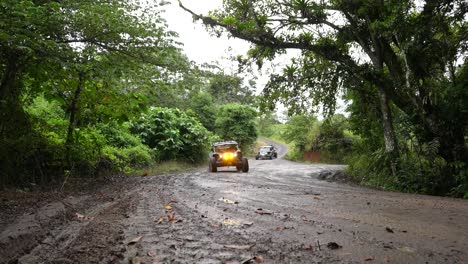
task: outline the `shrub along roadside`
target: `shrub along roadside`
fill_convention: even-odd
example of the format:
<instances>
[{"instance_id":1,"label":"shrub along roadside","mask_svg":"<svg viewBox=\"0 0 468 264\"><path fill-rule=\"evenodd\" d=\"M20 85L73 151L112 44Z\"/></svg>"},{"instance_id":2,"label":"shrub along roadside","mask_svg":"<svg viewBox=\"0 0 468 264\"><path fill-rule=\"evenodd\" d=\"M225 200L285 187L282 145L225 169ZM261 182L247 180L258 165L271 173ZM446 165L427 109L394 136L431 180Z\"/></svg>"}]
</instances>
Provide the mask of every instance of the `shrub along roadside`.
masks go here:
<instances>
[{"instance_id":1,"label":"shrub along roadside","mask_svg":"<svg viewBox=\"0 0 468 264\"><path fill-rule=\"evenodd\" d=\"M214 140L214 135L205 128L201 124L198 120L177 109L153 107L147 113L142 115L137 121L131 123L131 131L140 137L147 146L154 150L157 161L181 160L194 163L198 163L206 160L207 155L209 148L209 144Z\"/></svg>"},{"instance_id":2,"label":"shrub along roadside","mask_svg":"<svg viewBox=\"0 0 468 264\"><path fill-rule=\"evenodd\" d=\"M285 158L296 161L304 161L304 153L307 151L316 151L321 153L321 162L326 163L336 163L341 164L345 163L346 158L353 155L353 142L358 139L347 130L347 121L345 117L341 115L336 115L324 121L320 121L314 116L298 115L300 116L294 116L285 124L277 124L273 125L275 133L271 133L271 138L285 142L291 148Z\"/></svg>"},{"instance_id":3,"label":"shrub along roadside","mask_svg":"<svg viewBox=\"0 0 468 264\"><path fill-rule=\"evenodd\" d=\"M131 134L128 128L128 124L111 121L94 124L82 124L78 127L74 128L73 141L67 145L67 128L69 123L66 112L56 100L47 101L43 96L39 95L30 102L24 109L29 128L23 128L21 135L12 140L5 140L1 141L2 149L0 153L0 187L20 186L27 186L31 184L48 185L61 184L68 176L95 177L102 174L125 173L131 173L136 170L152 165L154 161L154 154L152 150L142 143L141 139Z\"/></svg>"}]
</instances>

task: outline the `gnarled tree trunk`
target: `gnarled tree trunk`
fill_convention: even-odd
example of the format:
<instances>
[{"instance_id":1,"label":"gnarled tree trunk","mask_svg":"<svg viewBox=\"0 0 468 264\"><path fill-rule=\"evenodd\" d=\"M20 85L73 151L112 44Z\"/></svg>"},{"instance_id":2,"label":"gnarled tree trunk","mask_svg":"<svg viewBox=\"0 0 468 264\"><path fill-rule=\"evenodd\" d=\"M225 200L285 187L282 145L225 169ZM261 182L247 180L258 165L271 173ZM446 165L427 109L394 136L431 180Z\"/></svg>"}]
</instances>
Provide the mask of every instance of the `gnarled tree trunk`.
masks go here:
<instances>
[{"instance_id":1,"label":"gnarled tree trunk","mask_svg":"<svg viewBox=\"0 0 468 264\"><path fill-rule=\"evenodd\" d=\"M380 105L382 116L382 121L384 136L385 145L385 149L387 153L398 153L398 148L397 141L393 125L393 122L391 110L389 106L389 100L387 95L384 89L379 88L379 93Z\"/></svg>"}]
</instances>

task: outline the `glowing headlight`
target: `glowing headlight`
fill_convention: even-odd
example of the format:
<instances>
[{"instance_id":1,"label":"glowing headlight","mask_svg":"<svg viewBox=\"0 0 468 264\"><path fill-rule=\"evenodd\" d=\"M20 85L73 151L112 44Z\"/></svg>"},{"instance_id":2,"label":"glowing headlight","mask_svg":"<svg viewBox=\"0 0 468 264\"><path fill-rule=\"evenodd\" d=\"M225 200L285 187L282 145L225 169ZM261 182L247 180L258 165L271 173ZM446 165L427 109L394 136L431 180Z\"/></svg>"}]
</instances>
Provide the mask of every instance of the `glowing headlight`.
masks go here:
<instances>
[{"instance_id":1,"label":"glowing headlight","mask_svg":"<svg viewBox=\"0 0 468 264\"><path fill-rule=\"evenodd\" d=\"M219 158L222 159L227 159L225 160L234 159L232 158L237 157L237 153L225 153L223 154L219 154Z\"/></svg>"}]
</instances>

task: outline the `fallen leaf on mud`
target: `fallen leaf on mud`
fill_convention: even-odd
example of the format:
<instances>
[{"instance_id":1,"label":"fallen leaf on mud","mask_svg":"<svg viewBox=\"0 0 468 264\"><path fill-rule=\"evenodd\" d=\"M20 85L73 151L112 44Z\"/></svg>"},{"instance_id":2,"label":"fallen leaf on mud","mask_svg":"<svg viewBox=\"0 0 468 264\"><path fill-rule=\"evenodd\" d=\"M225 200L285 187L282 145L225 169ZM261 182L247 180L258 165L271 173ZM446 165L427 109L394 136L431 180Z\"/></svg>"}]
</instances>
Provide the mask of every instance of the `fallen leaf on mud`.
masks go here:
<instances>
[{"instance_id":1,"label":"fallen leaf on mud","mask_svg":"<svg viewBox=\"0 0 468 264\"><path fill-rule=\"evenodd\" d=\"M334 250L341 248L343 247L335 242L330 242L327 244L327 248Z\"/></svg>"},{"instance_id":2,"label":"fallen leaf on mud","mask_svg":"<svg viewBox=\"0 0 468 264\"><path fill-rule=\"evenodd\" d=\"M94 218L95 217L90 217L82 215L83 214L75 213L75 215L77 219L77 220L82 221L89 220L93 220Z\"/></svg>"},{"instance_id":3,"label":"fallen leaf on mud","mask_svg":"<svg viewBox=\"0 0 468 264\"><path fill-rule=\"evenodd\" d=\"M416 250L410 247L405 247L407 246L400 248L398 248L399 251L407 253L415 253L416 251Z\"/></svg>"},{"instance_id":4,"label":"fallen leaf on mud","mask_svg":"<svg viewBox=\"0 0 468 264\"><path fill-rule=\"evenodd\" d=\"M219 199L222 200L224 203L229 204L237 204L239 203L228 199Z\"/></svg>"},{"instance_id":5,"label":"fallen leaf on mud","mask_svg":"<svg viewBox=\"0 0 468 264\"><path fill-rule=\"evenodd\" d=\"M151 250L147 252L147 255L151 257L155 257L156 256L156 252L152 250Z\"/></svg>"},{"instance_id":6,"label":"fallen leaf on mud","mask_svg":"<svg viewBox=\"0 0 468 264\"><path fill-rule=\"evenodd\" d=\"M155 220L153 221L157 224L161 224L163 221L164 220L163 217L158 218L160 219Z\"/></svg>"},{"instance_id":7,"label":"fallen leaf on mud","mask_svg":"<svg viewBox=\"0 0 468 264\"><path fill-rule=\"evenodd\" d=\"M81 214L77 213L75 213L76 218L79 220L84 220L85 216Z\"/></svg>"},{"instance_id":8,"label":"fallen leaf on mud","mask_svg":"<svg viewBox=\"0 0 468 264\"><path fill-rule=\"evenodd\" d=\"M390 227L386 227L385 230L390 233L394 233L394 232Z\"/></svg>"},{"instance_id":9,"label":"fallen leaf on mud","mask_svg":"<svg viewBox=\"0 0 468 264\"><path fill-rule=\"evenodd\" d=\"M126 244L130 245L135 244L140 241L143 237L144 236L139 236L133 239Z\"/></svg>"},{"instance_id":10,"label":"fallen leaf on mud","mask_svg":"<svg viewBox=\"0 0 468 264\"><path fill-rule=\"evenodd\" d=\"M316 196L312 197L317 200L320 200L321 198Z\"/></svg>"},{"instance_id":11,"label":"fallen leaf on mud","mask_svg":"<svg viewBox=\"0 0 468 264\"><path fill-rule=\"evenodd\" d=\"M271 212L265 211L261 208L260 208L258 209L257 209L256 213L262 215L270 215L273 213Z\"/></svg>"},{"instance_id":12,"label":"fallen leaf on mud","mask_svg":"<svg viewBox=\"0 0 468 264\"><path fill-rule=\"evenodd\" d=\"M167 215L168 221L172 222L176 221L175 217L175 213L173 212L171 212Z\"/></svg>"},{"instance_id":13,"label":"fallen leaf on mud","mask_svg":"<svg viewBox=\"0 0 468 264\"><path fill-rule=\"evenodd\" d=\"M277 232L278 231L282 231L286 229L289 229L287 228L289 227L280 226L276 227Z\"/></svg>"},{"instance_id":14,"label":"fallen leaf on mud","mask_svg":"<svg viewBox=\"0 0 468 264\"><path fill-rule=\"evenodd\" d=\"M264 262L263 257L261 256L257 256L255 257L254 258L255 264L260 264Z\"/></svg>"},{"instance_id":15,"label":"fallen leaf on mud","mask_svg":"<svg viewBox=\"0 0 468 264\"><path fill-rule=\"evenodd\" d=\"M370 261L374 260L374 257L370 256L368 257L367 257L363 260L366 261Z\"/></svg>"},{"instance_id":16,"label":"fallen leaf on mud","mask_svg":"<svg viewBox=\"0 0 468 264\"><path fill-rule=\"evenodd\" d=\"M305 246L304 245L303 249L309 251L314 251L314 246L310 244Z\"/></svg>"},{"instance_id":17,"label":"fallen leaf on mud","mask_svg":"<svg viewBox=\"0 0 468 264\"><path fill-rule=\"evenodd\" d=\"M164 206L164 209L169 210L173 209L172 208L172 206L168 205Z\"/></svg>"},{"instance_id":18,"label":"fallen leaf on mud","mask_svg":"<svg viewBox=\"0 0 468 264\"><path fill-rule=\"evenodd\" d=\"M233 249L244 250L248 250L252 248L254 246L252 245L224 245L224 248Z\"/></svg>"},{"instance_id":19,"label":"fallen leaf on mud","mask_svg":"<svg viewBox=\"0 0 468 264\"><path fill-rule=\"evenodd\" d=\"M240 222L235 220L229 219L225 219L223 222L224 225L240 225Z\"/></svg>"},{"instance_id":20,"label":"fallen leaf on mud","mask_svg":"<svg viewBox=\"0 0 468 264\"><path fill-rule=\"evenodd\" d=\"M251 226L255 223L251 222L246 222L244 223L243 224L243 225L247 226Z\"/></svg>"},{"instance_id":21,"label":"fallen leaf on mud","mask_svg":"<svg viewBox=\"0 0 468 264\"><path fill-rule=\"evenodd\" d=\"M178 203L176 200L172 200L168 203Z\"/></svg>"},{"instance_id":22,"label":"fallen leaf on mud","mask_svg":"<svg viewBox=\"0 0 468 264\"><path fill-rule=\"evenodd\" d=\"M249 259L242 261L241 264L262 264L264 261L262 256L257 256L253 257Z\"/></svg>"}]
</instances>

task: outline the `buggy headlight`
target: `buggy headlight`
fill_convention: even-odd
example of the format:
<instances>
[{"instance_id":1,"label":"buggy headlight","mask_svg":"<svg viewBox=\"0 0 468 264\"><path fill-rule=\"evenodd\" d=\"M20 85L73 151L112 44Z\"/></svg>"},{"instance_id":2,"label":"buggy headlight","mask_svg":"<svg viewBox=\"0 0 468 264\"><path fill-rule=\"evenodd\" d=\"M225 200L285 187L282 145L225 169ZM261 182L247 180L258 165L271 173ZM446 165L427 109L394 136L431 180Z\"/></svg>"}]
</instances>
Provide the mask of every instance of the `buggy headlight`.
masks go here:
<instances>
[{"instance_id":1,"label":"buggy headlight","mask_svg":"<svg viewBox=\"0 0 468 264\"><path fill-rule=\"evenodd\" d=\"M221 156L219 157L222 158L226 160L233 159L235 156L236 158L236 153L225 153Z\"/></svg>"}]
</instances>

